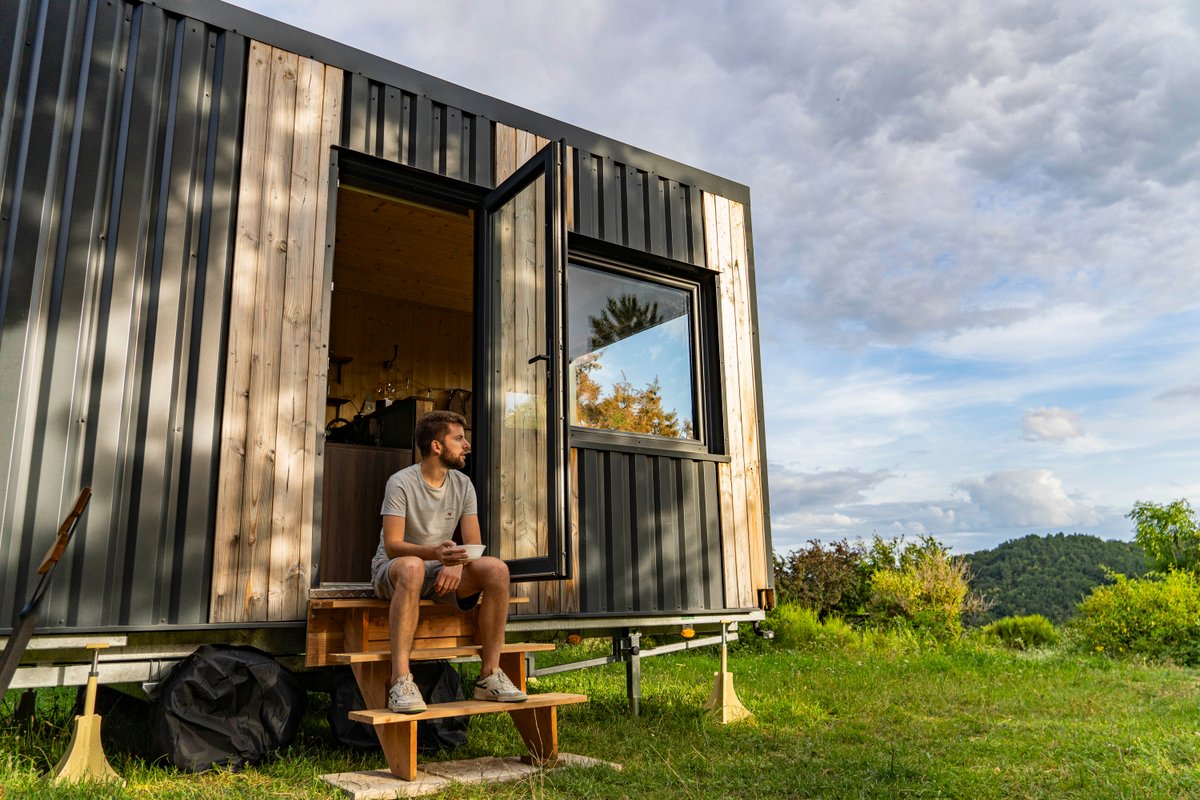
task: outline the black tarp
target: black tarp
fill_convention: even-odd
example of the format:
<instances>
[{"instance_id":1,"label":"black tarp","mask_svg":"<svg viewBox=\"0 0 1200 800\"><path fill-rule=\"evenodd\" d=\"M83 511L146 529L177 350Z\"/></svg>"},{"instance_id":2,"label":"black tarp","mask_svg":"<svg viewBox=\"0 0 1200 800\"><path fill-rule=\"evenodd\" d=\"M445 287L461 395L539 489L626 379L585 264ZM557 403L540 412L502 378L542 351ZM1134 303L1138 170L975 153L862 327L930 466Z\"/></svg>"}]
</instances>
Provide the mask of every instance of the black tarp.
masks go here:
<instances>
[{"instance_id":1,"label":"black tarp","mask_svg":"<svg viewBox=\"0 0 1200 800\"><path fill-rule=\"evenodd\" d=\"M176 666L160 686L151 710L151 724L158 746L181 771L200 772L216 765L238 770L293 742L306 707L307 695L298 678L263 651L244 646L204 645Z\"/></svg>"},{"instance_id":2,"label":"black tarp","mask_svg":"<svg viewBox=\"0 0 1200 800\"><path fill-rule=\"evenodd\" d=\"M372 726L350 720L347 715L350 711L364 709L366 705L350 667L337 667L334 671L330 692L330 702L328 720L333 737L344 746L362 750L379 748L379 741ZM426 702L432 704L465 700L461 677L448 661L413 662L411 667L414 680ZM430 752L458 747L466 743L470 716L459 716L417 722L418 749L423 752Z\"/></svg>"}]
</instances>

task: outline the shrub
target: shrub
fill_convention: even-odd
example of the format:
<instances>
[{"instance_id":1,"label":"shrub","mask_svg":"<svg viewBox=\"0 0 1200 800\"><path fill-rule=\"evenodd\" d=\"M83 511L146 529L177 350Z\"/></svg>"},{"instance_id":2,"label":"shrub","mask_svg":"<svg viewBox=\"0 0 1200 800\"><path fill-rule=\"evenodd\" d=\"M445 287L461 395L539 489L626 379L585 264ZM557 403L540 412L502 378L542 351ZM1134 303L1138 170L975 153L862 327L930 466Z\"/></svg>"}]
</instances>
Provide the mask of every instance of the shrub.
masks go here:
<instances>
[{"instance_id":1,"label":"shrub","mask_svg":"<svg viewBox=\"0 0 1200 800\"><path fill-rule=\"evenodd\" d=\"M1139 655L1155 659L1168 659L1191 666L1200 665L1200 577L1190 572L1175 570L1162 575L1137 579L1115 574L1115 583L1097 588L1080 603L1077 624L1080 635L1089 649L1117 656Z\"/></svg>"},{"instance_id":2,"label":"shrub","mask_svg":"<svg viewBox=\"0 0 1200 800\"><path fill-rule=\"evenodd\" d=\"M955 638L963 632L961 618L964 612L981 610L986 607L985 601L969 591L969 571L963 559L950 557L947 549L928 536L906 548L900 555L898 568L877 570L872 576L869 610L872 619L878 624L902 624L910 626L917 632L944 641Z\"/></svg>"},{"instance_id":3,"label":"shrub","mask_svg":"<svg viewBox=\"0 0 1200 800\"><path fill-rule=\"evenodd\" d=\"M861 543L849 544L845 539L826 545L812 539L807 547L787 553L784 557L775 556L775 586L781 603L792 603L812 609L823 617L833 612L852 613L858 612L866 600L869 571L864 569L864 549Z\"/></svg>"},{"instance_id":4,"label":"shrub","mask_svg":"<svg viewBox=\"0 0 1200 800\"><path fill-rule=\"evenodd\" d=\"M1042 615L1035 614L1026 616L1012 616L1003 618L984 627L982 632L985 637L995 639L1005 646L1017 650L1024 650L1055 645L1058 640L1058 633L1053 624Z\"/></svg>"},{"instance_id":5,"label":"shrub","mask_svg":"<svg viewBox=\"0 0 1200 800\"><path fill-rule=\"evenodd\" d=\"M822 649L835 649L856 643L859 637L852 627L836 616L830 616L822 621L816 610L791 603L783 603L768 613L766 624L775 632L774 644L789 650Z\"/></svg>"}]
</instances>

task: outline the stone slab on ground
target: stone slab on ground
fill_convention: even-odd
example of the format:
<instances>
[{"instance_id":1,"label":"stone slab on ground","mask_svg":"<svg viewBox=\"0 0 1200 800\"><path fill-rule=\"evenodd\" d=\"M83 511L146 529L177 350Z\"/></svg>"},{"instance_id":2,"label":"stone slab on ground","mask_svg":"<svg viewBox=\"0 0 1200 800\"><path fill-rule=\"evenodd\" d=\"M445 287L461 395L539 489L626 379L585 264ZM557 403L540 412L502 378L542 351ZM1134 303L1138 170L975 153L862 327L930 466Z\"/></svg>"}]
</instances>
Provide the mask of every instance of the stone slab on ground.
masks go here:
<instances>
[{"instance_id":1,"label":"stone slab on ground","mask_svg":"<svg viewBox=\"0 0 1200 800\"><path fill-rule=\"evenodd\" d=\"M405 781L384 770L322 775L321 779L346 793L353 800L374 800L422 796L437 793L456 783L480 783L507 782L528 778L540 771L538 767L523 763L519 757L497 758L493 756L474 759L421 764L414 781ZM623 769L620 765L576 754L560 753L557 764L549 768L607 766L616 770Z\"/></svg>"}]
</instances>

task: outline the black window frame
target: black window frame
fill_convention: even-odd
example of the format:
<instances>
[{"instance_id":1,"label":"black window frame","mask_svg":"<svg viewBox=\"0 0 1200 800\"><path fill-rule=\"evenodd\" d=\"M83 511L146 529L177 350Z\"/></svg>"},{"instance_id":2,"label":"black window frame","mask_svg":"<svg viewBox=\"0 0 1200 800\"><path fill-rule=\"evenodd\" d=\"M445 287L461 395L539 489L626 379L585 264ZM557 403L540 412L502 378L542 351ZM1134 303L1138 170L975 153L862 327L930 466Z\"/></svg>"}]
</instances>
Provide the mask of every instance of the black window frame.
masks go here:
<instances>
[{"instance_id":1,"label":"black window frame","mask_svg":"<svg viewBox=\"0 0 1200 800\"><path fill-rule=\"evenodd\" d=\"M721 456L727 452L723 422L724 392L720 377L717 293L717 274L710 270L572 232L569 236L565 270L564 298L570 297L570 277L572 264L621 276L689 291L693 300L693 312L691 316L693 403L693 427L695 438L677 438L569 425L568 440L570 447L631 452L650 455L685 456ZM571 391L568 382L563 391ZM564 330L570 325L566 319Z\"/></svg>"}]
</instances>

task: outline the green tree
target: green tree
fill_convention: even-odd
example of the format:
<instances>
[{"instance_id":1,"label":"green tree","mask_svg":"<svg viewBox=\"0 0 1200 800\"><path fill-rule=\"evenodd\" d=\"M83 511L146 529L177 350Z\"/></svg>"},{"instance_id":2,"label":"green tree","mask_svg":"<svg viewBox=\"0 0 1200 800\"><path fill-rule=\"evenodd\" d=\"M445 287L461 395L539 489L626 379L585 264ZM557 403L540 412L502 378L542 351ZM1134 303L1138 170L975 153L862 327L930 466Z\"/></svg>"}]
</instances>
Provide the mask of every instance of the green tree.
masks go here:
<instances>
[{"instance_id":1,"label":"green tree","mask_svg":"<svg viewBox=\"0 0 1200 800\"><path fill-rule=\"evenodd\" d=\"M576 423L589 428L651 434L676 438L691 433L690 425L680 423L676 412L666 410L663 406L660 384L657 377L643 389L636 389L629 380L613 382L610 395L602 395L602 386L588 374L599 365L597 361L579 363L576 384Z\"/></svg>"},{"instance_id":2,"label":"green tree","mask_svg":"<svg viewBox=\"0 0 1200 800\"><path fill-rule=\"evenodd\" d=\"M1166 505L1139 501L1135 503L1131 512L1126 516L1135 522L1135 538L1145 552L1149 566L1155 571L1164 572L1178 569L1200 574L1200 530L1195 513L1186 499L1180 499Z\"/></svg>"},{"instance_id":3,"label":"green tree","mask_svg":"<svg viewBox=\"0 0 1200 800\"><path fill-rule=\"evenodd\" d=\"M589 316L588 320L592 331L589 341L589 347L596 350L660 324L657 301L642 305L634 294L623 294L618 297L608 297L605 307L599 316Z\"/></svg>"}]
</instances>

